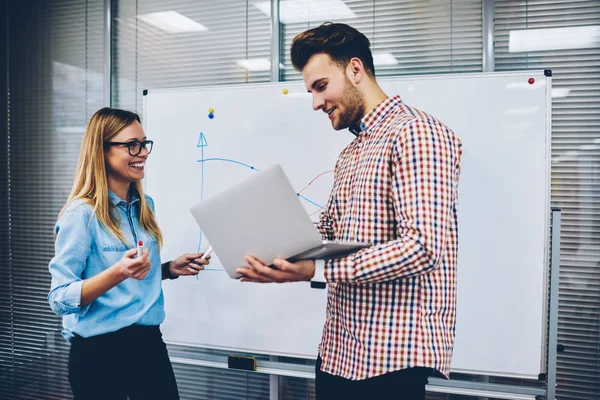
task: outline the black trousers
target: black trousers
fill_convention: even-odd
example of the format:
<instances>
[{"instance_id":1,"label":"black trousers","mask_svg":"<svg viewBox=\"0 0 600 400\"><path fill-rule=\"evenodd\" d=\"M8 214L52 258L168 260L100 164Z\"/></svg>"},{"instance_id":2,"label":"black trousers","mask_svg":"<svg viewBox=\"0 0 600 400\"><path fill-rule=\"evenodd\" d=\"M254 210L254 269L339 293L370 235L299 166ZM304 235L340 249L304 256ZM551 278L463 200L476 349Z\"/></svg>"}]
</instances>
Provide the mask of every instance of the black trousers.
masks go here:
<instances>
[{"instance_id":1,"label":"black trousers","mask_svg":"<svg viewBox=\"0 0 600 400\"><path fill-rule=\"evenodd\" d=\"M165 344L158 326L147 326L133 325L114 332L87 338L76 336L72 339L69 360L69 379L75 400L126 400L128 395L130 400L178 400L179 396L176 382Z\"/></svg>"},{"instance_id":2,"label":"black trousers","mask_svg":"<svg viewBox=\"0 0 600 400\"><path fill-rule=\"evenodd\" d=\"M428 381L428 377L431 373L431 369L427 368L413 368L397 371L372 378L356 381L351 380L332 375L321 371L321 365L322 361L319 355L317 360L316 369L316 400L385 400L389 399L400 400L425 400L425 387Z\"/></svg>"}]
</instances>

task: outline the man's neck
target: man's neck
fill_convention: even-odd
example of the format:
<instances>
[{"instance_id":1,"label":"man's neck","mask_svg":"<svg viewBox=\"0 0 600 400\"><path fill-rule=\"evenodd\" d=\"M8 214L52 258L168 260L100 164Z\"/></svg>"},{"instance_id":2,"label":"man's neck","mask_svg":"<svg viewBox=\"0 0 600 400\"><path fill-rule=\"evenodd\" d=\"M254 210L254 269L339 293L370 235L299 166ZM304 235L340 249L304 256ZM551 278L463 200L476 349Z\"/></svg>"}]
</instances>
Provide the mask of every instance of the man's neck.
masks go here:
<instances>
[{"instance_id":1,"label":"man's neck","mask_svg":"<svg viewBox=\"0 0 600 400\"><path fill-rule=\"evenodd\" d=\"M351 124L349 128L350 132L357 136L360 131L360 124L363 117L367 115L380 104L388 98L388 97L378 85L377 83L372 83L367 86L367 90L363 91L364 99L364 115L361 115L359 119L355 123Z\"/></svg>"},{"instance_id":2,"label":"man's neck","mask_svg":"<svg viewBox=\"0 0 600 400\"><path fill-rule=\"evenodd\" d=\"M380 104L388 98L388 97L379 86L377 83L370 84L365 92L365 115L372 111L374 109Z\"/></svg>"}]
</instances>

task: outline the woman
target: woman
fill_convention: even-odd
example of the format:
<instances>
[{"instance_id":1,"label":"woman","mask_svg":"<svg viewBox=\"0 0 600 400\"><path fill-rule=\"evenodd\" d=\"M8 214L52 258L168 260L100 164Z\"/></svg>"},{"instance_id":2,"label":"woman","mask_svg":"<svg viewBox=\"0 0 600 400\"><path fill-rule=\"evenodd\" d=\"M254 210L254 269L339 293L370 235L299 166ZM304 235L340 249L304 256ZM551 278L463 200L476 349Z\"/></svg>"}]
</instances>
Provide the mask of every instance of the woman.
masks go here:
<instances>
[{"instance_id":1,"label":"woman","mask_svg":"<svg viewBox=\"0 0 600 400\"><path fill-rule=\"evenodd\" d=\"M72 191L58 219L55 229L55 255L49 265L52 279L49 303L54 312L63 318L63 336L71 342L69 361L69 380L76 399L157 399L166 400L179 398L173 371L159 328L164 318L164 301L160 280L185 275L197 275L209 261L209 257L201 259L203 253L185 254L161 266L159 250L162 244L162 235L155 219L153 199L143 193L141 180L144 176L144 166L154 143L145 137L138 114L118 109L102 108L93 115L86 128ZM139 257L136 246L141 240L144 248Z\"/></svg>"}]
</instances>

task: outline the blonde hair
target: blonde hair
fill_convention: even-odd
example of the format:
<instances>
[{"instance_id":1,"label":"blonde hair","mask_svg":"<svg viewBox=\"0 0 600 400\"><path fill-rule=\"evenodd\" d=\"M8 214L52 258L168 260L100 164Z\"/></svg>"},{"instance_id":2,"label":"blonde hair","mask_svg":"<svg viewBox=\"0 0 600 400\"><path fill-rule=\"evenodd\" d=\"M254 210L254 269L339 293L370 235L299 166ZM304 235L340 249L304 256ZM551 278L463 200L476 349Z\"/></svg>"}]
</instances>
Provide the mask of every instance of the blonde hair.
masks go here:
<instances>
[{"instance_id":1,"label":"blonde hair","mask_svg":"<svg viewBox=\"0 0 600 400\"><path fill-rule=\"evenodd\" d=\"M123 243L128 245L120 230L119 223L113 212L114 205L109 201L107 177L104 153L104 142L109 140L121 131L136 121L141 122L138 114L128 111L106 107L97 111L90 119L86 127L81 149L73 186L67 202L59 214L59 218L73 201L82 200L89 204L100 223ZM153 212L145 198L140 180L130 184L129 193L137 192L139 199L139 217L142 228L156 237L160 248L162 244L162 235L157 223Z\"/></svg>"}]
</instances>

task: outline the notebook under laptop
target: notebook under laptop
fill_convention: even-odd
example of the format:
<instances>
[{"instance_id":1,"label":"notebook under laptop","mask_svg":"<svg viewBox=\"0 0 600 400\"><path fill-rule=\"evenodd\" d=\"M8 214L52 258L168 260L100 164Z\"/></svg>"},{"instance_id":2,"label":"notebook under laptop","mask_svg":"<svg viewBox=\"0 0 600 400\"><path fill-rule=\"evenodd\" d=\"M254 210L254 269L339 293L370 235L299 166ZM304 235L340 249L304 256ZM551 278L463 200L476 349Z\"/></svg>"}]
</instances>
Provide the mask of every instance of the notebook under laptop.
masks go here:
<instances>
[{"instance_id":1,"label":"notebook under laptop","mask_svg":"<svg viewBox=\"0 0 600 400\"><path fill-rule=\"evenodd\" d=\"M244 257L250 253L267 264L275 258L279 257L293 261L304 259L332 259L346 256L370 245L370 243L325 241L306 212L297 194L293 189L282 168L278 164L253 175L248 179L193 206L191 211L229 276L233 278L240 278L234 271L245 264Z\"/></svg>"}]
</instances>

